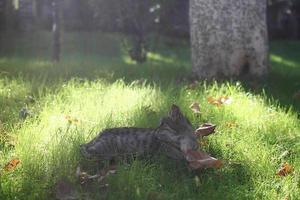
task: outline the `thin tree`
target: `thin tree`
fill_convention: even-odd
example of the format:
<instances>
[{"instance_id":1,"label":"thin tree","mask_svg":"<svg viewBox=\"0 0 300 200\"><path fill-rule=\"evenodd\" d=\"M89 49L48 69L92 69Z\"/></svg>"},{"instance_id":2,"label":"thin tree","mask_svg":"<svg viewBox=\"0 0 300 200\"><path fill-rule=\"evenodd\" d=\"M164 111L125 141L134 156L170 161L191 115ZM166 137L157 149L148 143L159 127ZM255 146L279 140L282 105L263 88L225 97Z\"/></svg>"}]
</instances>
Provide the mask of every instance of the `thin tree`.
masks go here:
<instances>
[{"instance_id":1,"label":"thin tree","mask_svg":"<svg viewBox=\"0 0 300 200\"><path fill-rule=\"evenodd\" d=\"M60 61L61 53L61 31L60 12L60 0L52 0L52 21L53 19L52 26L53 39L52 52L52 60L56 62L58 62Z\"/></svg>"},{"instance_id":2,"label":"thin tree","mask_svg":"<svg viewBox=\"0 0 300 200\"><path fill-rule=\"evenodd\" d=\"M262 77L268 73L268 44L266 18L266 10L267 4L266 0L213 0L209 1L205 0L190 0L190 15L191 37L193 73L197 78L202 79L228 78L235 77Z\"/></svg>"}]
</instances>

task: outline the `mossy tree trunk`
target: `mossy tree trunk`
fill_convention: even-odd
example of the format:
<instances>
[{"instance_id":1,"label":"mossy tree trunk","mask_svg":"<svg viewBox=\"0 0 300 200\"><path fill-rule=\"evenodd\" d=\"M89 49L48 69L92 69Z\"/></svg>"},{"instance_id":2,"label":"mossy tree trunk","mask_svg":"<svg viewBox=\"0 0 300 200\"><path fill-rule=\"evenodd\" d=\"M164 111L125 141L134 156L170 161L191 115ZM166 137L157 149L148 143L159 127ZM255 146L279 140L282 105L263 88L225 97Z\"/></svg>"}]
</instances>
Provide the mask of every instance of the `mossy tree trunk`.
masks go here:
<instances>
[{"instance_id":1,"label":"mossy tree trunk","mask_svg":"<svg viewBox=\"0 0 300 200\"><path fill-rule=\"evenodd\" d=\"M266 0L213 0L209 1L203 0L190 0L190 15L191 37L192 54L193 74L200 79L210 79L242 77L262 77L268 73L268 44L266 18L266 10L267 4Z\"/></svg>"}]
</instances>

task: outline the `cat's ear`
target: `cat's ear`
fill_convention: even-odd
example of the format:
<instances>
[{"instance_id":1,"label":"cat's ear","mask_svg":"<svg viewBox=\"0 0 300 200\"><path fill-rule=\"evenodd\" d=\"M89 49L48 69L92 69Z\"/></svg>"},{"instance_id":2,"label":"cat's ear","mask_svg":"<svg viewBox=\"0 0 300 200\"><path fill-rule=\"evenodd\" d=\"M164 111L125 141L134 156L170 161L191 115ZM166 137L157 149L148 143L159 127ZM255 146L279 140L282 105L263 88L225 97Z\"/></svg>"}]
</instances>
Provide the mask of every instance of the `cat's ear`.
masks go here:
<instances>
[{"instance_id":1,"label":"cat's ear","mask_svg":"<svg viewBox=\"0 0 300 200\"><path fill-rule=\"evenodd\" d=\"M182 118L182 114L179 107L177 105L173 104L171 107L169 114L169 117L174 121L178 120Z\"/></svg>"}]
</instances>

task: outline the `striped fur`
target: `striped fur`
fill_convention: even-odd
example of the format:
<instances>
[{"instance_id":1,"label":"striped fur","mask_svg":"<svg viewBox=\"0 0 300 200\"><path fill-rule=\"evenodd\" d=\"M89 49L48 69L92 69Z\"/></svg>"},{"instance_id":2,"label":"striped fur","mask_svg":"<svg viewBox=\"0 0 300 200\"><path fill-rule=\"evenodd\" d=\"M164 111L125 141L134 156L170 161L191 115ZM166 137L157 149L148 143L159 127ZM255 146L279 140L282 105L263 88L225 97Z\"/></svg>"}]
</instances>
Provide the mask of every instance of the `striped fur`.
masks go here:
<instances>
[{"instance_id":1,"label":"striped fur","mask_svg":"<svg viewBox=\"0 0 300 200\"><path fill-rule=\"evenodd\" d=\"M189 149L198 149L198 144L192 126L186 117L182 114L180 110L176 105L172 105L171 109L168 116L163 118L162 119L159 126L155 129L128 127L115 128L102 131L99 135L88 143L81 145L81 151L84 156L88 158L96 158L104 160L109 160L120 157L124 157L134 155L153 155L159 153L164 153L165 155L174 159L184 159L184 153Z\"/></svg>"}]
</instances>

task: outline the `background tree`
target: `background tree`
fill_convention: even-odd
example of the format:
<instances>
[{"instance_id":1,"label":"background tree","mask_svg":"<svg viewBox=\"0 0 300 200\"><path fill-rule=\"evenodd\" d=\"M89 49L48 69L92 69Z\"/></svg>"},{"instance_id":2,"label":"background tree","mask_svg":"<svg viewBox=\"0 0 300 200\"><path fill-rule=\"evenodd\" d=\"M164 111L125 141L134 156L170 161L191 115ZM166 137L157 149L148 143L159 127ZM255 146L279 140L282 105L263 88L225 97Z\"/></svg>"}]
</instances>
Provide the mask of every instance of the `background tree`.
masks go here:
<instances>
[{"instance_id":1,"label":"background tree","mask_svg":"<svg viewBox=\"0 0 300 200\"><path fill-rule=\"evenodd\" d=\"M131 47L128 48L129 55L131 59L137 61L138 63L142 63L146 61L148 48L147 47L146 38L151 30L154 26L155 21L154 16L154 12L157 7L156 6L152 6L150 0L139 1L141 0L124 0L120 8L120 14L118 19L120 23L120 27L125 33L130 34Z\"/></svg>"},{"instance_id":2,"label":"background tree","mask_svg":"<svg viewBox=\"0 0 300 200\"><path fill-rule=\"evenodd\" d=\"M269 37L272 41L272 39L295 39L299 38L300 34L299 35L300 30L299 29L300 17L299 8L300 2L298 1L287 0L281 1L278 0L268 1L268 16L267 14L268 24Z\"/></svg>"},{"instance_id":3,"label":"background tree","mask_svg":"<svg viewBox=\"0 0 300 200\"><path fill-rule=\"evenodd\" d=\"M53 21L52 29L53 37L52 57L53 61L57 62L60 60L61 48L61 31L60 12L60 0L52 0L52 5L53 9L52 13Z\"/></svg>"},{"instance_id":4,"label":"background tree","mask_svg":"<svg viewBox=\"0 0 300 200\"><path fill-rule=\"evenodd\" d=\"M159 2L161 6L160 13L159 11L160 23L158 24L159 28L158 30L159 34L161 34L169 36L176 37L188 38L190 30L189 29L189 2L188 0L182 1L184 0L160 0Z\"/></svg>"},{"instance_id":5,"label":"background tree","mask_svg":"<svg viewBox=\"0 0 300 200\"><path fill-rule=\"evenodd\" d=\"M157 13L151 10L156 10L156 6L155 1L147 0L125 0L121 1L115 0L89 0L88 3L93 13L94 26L98 26L101 30L121 32L125 34L127 42L124 43L127 50L131 59L137 61L138 63L142 63L146 61L147 49L146 39L149 34L154 30L155 21Z\"/></svg>"},{"instance_id":6,"label":"background tree","mask_svg":"<svg viewBox=\"0 0 300 200\"><path fill-rule=\"evenodd\" d=\"M222 78L227 77L262 76L267 74L268 70L268 43L266 19L266 10L267 4L266 0L220 0L222 1L190 0L190 15L191 37L192 56L193 72L197 78L204 79Z\"/></svg>"}]
</instances>

